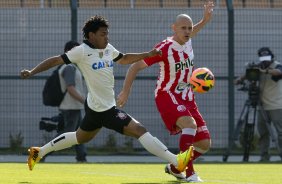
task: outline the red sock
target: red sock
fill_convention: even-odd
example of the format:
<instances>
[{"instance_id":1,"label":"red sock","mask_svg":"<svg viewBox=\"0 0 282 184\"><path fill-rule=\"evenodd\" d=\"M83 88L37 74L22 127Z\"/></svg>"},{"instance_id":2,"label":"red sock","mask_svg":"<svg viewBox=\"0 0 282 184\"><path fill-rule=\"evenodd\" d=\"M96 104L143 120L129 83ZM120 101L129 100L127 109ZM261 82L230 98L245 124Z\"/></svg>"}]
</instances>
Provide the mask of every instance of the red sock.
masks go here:
<instances>
[{"instance_id":1,"label":"red sock","mask_svg":"<svg viewBox=\"0 0 282 184\"><path fill-rule=\"evenodd\" d=\"M194 151L193 159L189 161L188 165L187 166L188 168L186 170L186 178L194 174L195 173L193 165L193 161L197 158L203 154L195 150Z\"/></svg>"},{"instance_id":2,"label":"red sock","mask_svg":"<svg viewBox=\"0 0 282 184\"><path fill-rule=\"evenodd\" d=\"M193 166L193 160L190 160L187 166L186 173L186 178L194 174L195 172Z\"/></svg>"},{"instance_id":3,"label":"red sock","mask_svg":"<svg viewBox=\"0 0 282 184\"><path fill-rule=\"evenodd\" d=\"M193 160L194 160L201 156L203 154L199 152L195 150L194 150Z\"/></svg>"},{"instance_id":4,"label":"red sock","mask_svg":"<svg viewBox=\"0 0 282 184\"><path fill-rule=\"evenodd\" d=\"M187 150L193 143L196 131L196 130L189 128L185 129L184 130L183 128L182 133L180 137L179 144L180 151L183 152ZM171 163L171 168L172 172L177 173L181 173L174 167Z\"/></svg>"},{"instance_id":5,"label":"red sock","mask_svg":"<svg viewBox=\"0 0 282 184\"><path fill-rule=\"evenodd\" d=\"M194 135L182 134L180 137L179 145L180 149L180 151L184 152L185 151L193 144L194 139Z\"/></svg>"}]
</instances>

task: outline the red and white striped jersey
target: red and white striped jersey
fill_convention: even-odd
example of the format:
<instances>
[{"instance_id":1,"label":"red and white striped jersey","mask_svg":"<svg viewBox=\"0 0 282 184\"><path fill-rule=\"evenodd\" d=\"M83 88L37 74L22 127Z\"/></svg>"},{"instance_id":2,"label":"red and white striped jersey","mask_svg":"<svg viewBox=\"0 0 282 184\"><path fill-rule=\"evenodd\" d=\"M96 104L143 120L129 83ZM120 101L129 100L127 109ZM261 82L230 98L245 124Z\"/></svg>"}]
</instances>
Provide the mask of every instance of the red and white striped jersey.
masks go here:
<instances>
[{"instance_id":1,"label":"red and white striped jersey","mask_svg":"<svg viewBox=\"0 0 282 184\"><path fill-rule=\"evenodd\" d=\"M189 82L190 77L192 73L193 67L193 63L194 55L192 47L191 39L183 45L181 45L177 42L171 39L173 38L168 36L168 38L157 44L155 48L162 51L162 55L160 55L144 59L144 62L149 66L159 62L160 70L155 91L155 97L160 93L165 91L170 93L182 95L182 99L185 100L187 99L192 100L193 98L193 93L190 87Z\"/></svg>"}]
</instances>

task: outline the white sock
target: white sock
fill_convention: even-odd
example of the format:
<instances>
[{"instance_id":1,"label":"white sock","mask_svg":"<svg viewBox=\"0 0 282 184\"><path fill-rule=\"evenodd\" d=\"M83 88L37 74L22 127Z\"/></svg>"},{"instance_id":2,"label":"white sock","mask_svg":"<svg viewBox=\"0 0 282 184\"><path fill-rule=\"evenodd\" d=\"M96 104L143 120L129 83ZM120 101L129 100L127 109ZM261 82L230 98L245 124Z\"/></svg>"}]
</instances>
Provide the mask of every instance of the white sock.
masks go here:
<instances>
[{"instance_id":1,"label":"white sock","mask_svg":"<svg viewBox=\"0 0 282 184\"><path fill-rule=\"evenodd\" d=\"M177 166L177 158L175 154L171 153L165 145L155 137L154 137L148 132L147 132L137 139L139 140L139 141L146 150L156 156L171 163L176 166Z\"/></svg>"},{"instance_id":2,"label":"white sock","mask_svg":"<svg viewBox=\"0 0 282 184\"><path fill-rule=\"evenodd\" d=\"M69 132L62 134L57 137L48 143L41 147L40 148L39 157L41 158L45 156L47 154L53 151L56 151L64 149L72 146L76 144L78 144L76 136L76 132Z\"/></svg>"}]
</instances>

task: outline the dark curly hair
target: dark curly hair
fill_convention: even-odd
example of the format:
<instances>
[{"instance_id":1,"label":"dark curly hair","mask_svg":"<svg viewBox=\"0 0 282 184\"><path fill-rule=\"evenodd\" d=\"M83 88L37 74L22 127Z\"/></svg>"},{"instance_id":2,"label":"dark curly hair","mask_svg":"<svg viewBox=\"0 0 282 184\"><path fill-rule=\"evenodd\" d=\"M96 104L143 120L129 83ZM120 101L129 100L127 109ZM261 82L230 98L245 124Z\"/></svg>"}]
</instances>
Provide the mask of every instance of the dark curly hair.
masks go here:
<instances>
[{"instance_id":1,"label":"dark curly hair","mask_svg":"<svg viewBox=\"0 0 282 184\"><path fill-rule=\"evenodd\" d=\"M93 32L96 33L100 27L104 27L108 28L109 26L108 20L102 16L98 15L96 15L90 18L90 19L86 21L84 27L82 29L84 38L88 39L89 37L89 32Z\"/></svg>"}]
</instances>

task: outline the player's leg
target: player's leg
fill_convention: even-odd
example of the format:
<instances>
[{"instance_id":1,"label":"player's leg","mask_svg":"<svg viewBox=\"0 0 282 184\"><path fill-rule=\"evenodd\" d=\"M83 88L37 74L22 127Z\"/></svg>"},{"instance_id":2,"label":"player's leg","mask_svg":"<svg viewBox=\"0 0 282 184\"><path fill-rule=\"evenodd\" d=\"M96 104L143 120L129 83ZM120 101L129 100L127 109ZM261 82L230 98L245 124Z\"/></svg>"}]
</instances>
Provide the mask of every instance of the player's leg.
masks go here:
<instances>
[{"instance_id":1,"label":"player's leg","mask_svg":"<svg viewBox=\"0 0 282 184\"><path fill-rule=\"evenodd\" d=\"M170 93L165 93L157 96L156 100L156 104L164 123L169 131L172 135L176 134L181 133L180 138L179 144L180 150L181 151L183 152L191 148L194 140L194 137L196 133L196 125L195 121L190 114L187 107L186 106L185 101L183 104L183 100L178 98L177 95ZM178 179L185 179L185 175L178 170L172 165L170 164L171 165L166 165L165 170L166 173L171 174L177 178Z\"/></svg>"},{"instance_id":2,"label":"player's leg","mask_svg":"<svg viewBox=\"0 0 282 184\"><path fill-rule=\"evenodd\" d=\"M75 109L77 110L61 110L61 113L64 120L64 127L63 131L66 132L72 132L77 130L82 120L81 114L81 110L79 109ZM86 148L84 144L78 144L74 146L76 153L76 158L77 162L86 162Z\"/></svg>"},{"instance_id":3,"label":"player's leg","mask_svg":"<svg viewBox=\"0 0 282 184\"><path fill-rule=\"evenodd\" d=\"M77 162L87 162L86 157L87 154L86 147L84 144L77 144L76 146L75 144L76 158ZM81 110L72 110L73 114L75 114L74 118L73 118L75 122L75 125L74 130L77 130L82 122L82 119Z\"/></svg>"},{"instance_id":4,"label":"player's leg","mask_svg":"<svg viewBox=\"0 0 282 184\"><path fill-rule=\"evenodd\" d=\"M49 152L61 150L72 146L78 144L82 144L87 142L94 138L99 131L102 126L99 122L99 120L98 113L89 108L87 104L86 103L85 111L85 115L82 121L80 128L78 128L76 132L68 132L61 135L60 135L42 147L40 149L39 155L40 159L42 157Z\"/></svg>"},{"instance_id":5,"label":"player's leg","mask_svg":"<svg viewBox=\"0 0 282 184\"><path fill-rule=\"evenodd\" d=\"M152 136L146 129L143 125L123 111L115 108L111 115L109 114L108 113L107 117L111 117L111 119L109 119L102 125L110 129L112 129L122 134L133 137L139 140L139 141L146 150L156 156L162 159L174 164L175 166L184 171L188 162L191 152L191 150L186 152L182 154L176 155L170 152L166 146L160 141L155 137Z\"/></svg>"},{"instance_id":6,"label":"player's leg","mask_svg":"<svg viewBox=\"0 0 282 184\"><path fill-rule=\"evenodd\" d=\"M170 152L166 146L156 137L154 137L148 132L146 130L141 124L134 119L130 122L129 127L125 127L125 132L129 133L128 135L137 133L135 134L137 135L132 135L137 138L138 138L139 141L146 150L164 160L168 161L168 162L173 164L178 170L183 171L185 170L186 166L192 155L193 150L192 148L189 150L185 150L182 154L176 155ZM144 128L145 129L139 130L140 127Z\"/></svg>"},{"instance_id":7,"label":"player's leg","mask_svg":"<svg viewBox=\"0 0 282 184\"><path fill-rule=\"evenodd\" d=\"M181 129L181 133L180 137L179 144L180 149L182 152L186 150L193 144L195 135L196 135L196 130L197 126L195 121L193 117L189 116L181 116L183 117L179 117L176 122L177 127Z\"/></svg>"},{"instance_id":8,"label":"player's leg","mask_svg":"<svg viewBox=\"0 0 282 184\"><path fill-rule=\"evenodd\" d=\"M196 132L196 124L194 118L193 118L190 116L182 116L177 119L176 124L179 129L181 129L181 133L179 141L179 147L181 152L183 152L189 149L193 146L194 139ZM168 166L166 166L166 172L169 171L169 174L171 174L177 178L178 179L185 180L187 176L182 173L176 168L171 165L170 164L170 168L168 171ZM191 160L189 160L187 167L193 167L192 163L192 159ZM194 156L194 151L193 153L193 158Z\"/></svg>"},{"instance_id":9,"label":"player's leg","mask_svg":"<svg viewBox=\"0 0 282 184\"><path fill-rule=\"evenodd\" d=\"M191 105L189 111L193 117L197 125L197 129L196 134L194 138L194 144L193 142L194 147L194 151L193 160L191 160L188 164L188 166L185 173L186 173L186 181L191 182L202 182L202 181L195 171L194 168L193 164L194 160L201 156L201 155L205 153L210 149L211 143L210 134L206 125L206 123L200 113L195 103L192 104L194 105L189 104Z\"/></svg>"},{"instance_id":10,"label":"player's leg","mask_svg":"<svg viewBox=\"0 0 282 184\"><path fill-rule=\"evenodd\" d=\"M29 148L29 152L28 163L29 169L32 170L36 162L39 162L42 157L51 152L60 150L65 149L77 144L84 143L90 140L97 134L100 129L96 129L95 131L88 132L80 129L80 128L75 132L67 132L60 135L52 140L48 143L41 147L33 147Z\"/></svg>"},{"instance_id":11,"label":"player's leg","mask_svg":"<svg viewBox=\"0 0 282 184\"><path fill-rule=\"evenodd\" d=\"M202 139L204 140L197 141L193 143L194 147L194 152L192 161L191 159L188 164L185 172L186 176L186 181L191 182L203 182L203 181L198 175L195 171L193 162L199 157L205 153L209 150L211 144L211 140L209 139ZM196 139L197 137L197 133L195 138Z\"/></svg>"},{"instance_id":12,"label":"player's leg","mask_svg":"<svg viewBox=\"0 0 282 184\"><path fill-rule=\"evenodd\" d=\"M178 127L182 130L181 133L179 143L179 147L181 152L183 152L192 147L194 140L194 139L196 132L196 127L194 119L188 116L182 116L184 117L180 117L177 121L177 127ZM174 176L178 179L182 180L186 180L186 175L185 175L180 171L172 165L167 165L165 169L165 172L170 174ZM188 163L187 167L193 167L192 162L192 160L191 159ZM193 159L195 152L193 152Z\"/></svg>"},{"instance_id":13,"label":"player's leg","mask_svg":"<svg viewBox=\"0 0 282 184\"><path fill-rule=\"evenodd\" d=\"M81 110L60 110L60 116L62 120L59 120L59 123L63 124L62 125L61 127L58 123L58 134L54 137L57 137L62 134L68 132L73 132L77 130L80 124L82 119L81 114ZM86 149L84 145L82 144L78 144L74 146L74 147L76 151L76 159L83 160L81 161L85 160L86 154ZM52 154L50 153L45 155L41 158L40 162L44 161L48 155Z\"/></svg>"},{"instance_id":14,"label":"player's leg","mask_svg":"<svg viewBox=\"0 0 282 184\"><path fill-rule=\"evenodd\" d=\"M28 165L30 170L32 170L35 164L43 157L47 154L51 152L60 150L65 149L77 144L82 144L87 142L94 138L99 131L102 126L101 124L92 122L99 122L98 118L97 117L97 113L91 110L86 103L85 115L83 119L82 123L80 127L77 131L73 132L67 132L60 135L55 138L48 143L41 147L31 147L29 150Z\"/></svg>"}]
</instances>

